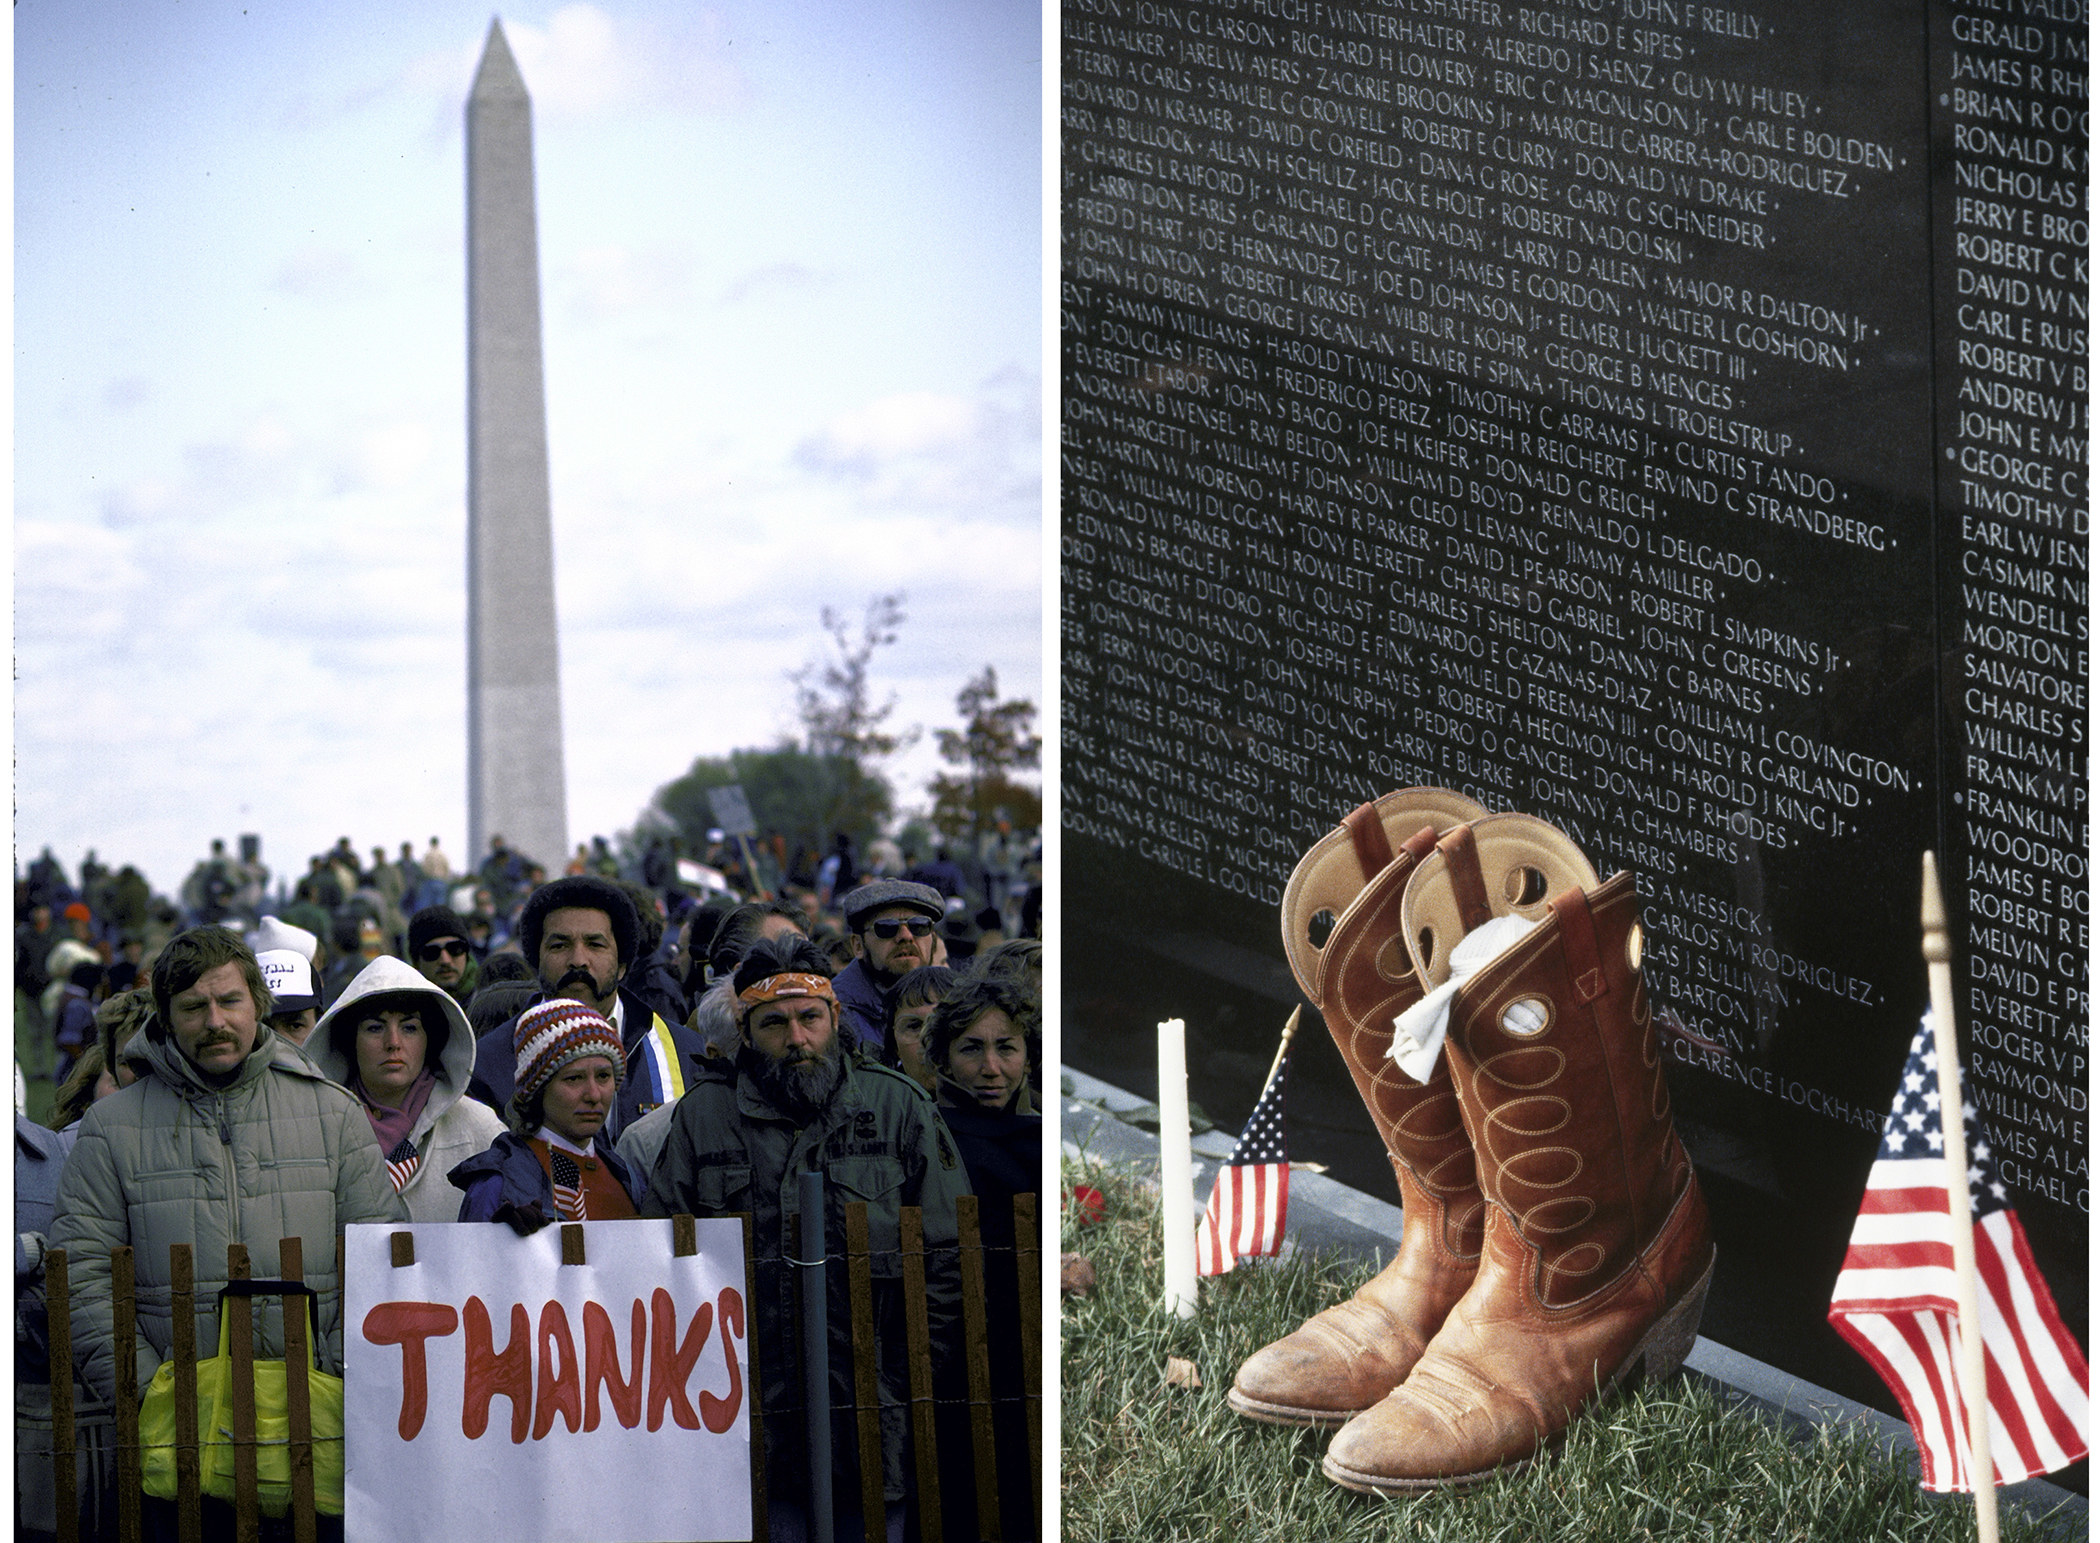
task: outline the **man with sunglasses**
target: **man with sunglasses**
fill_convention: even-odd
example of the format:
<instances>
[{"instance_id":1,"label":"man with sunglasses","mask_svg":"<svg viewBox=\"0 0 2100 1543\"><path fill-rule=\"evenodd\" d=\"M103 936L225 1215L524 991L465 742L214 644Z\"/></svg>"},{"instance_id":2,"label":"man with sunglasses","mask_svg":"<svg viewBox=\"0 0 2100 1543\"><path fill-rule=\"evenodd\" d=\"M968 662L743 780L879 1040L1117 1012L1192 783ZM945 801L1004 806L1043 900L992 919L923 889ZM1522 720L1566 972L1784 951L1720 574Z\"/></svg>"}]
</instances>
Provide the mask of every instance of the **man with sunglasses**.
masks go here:
<instances>
[{"instance_id":1,"label":"man with sunglasses","mask_svg":"<svg viewBox=\"0 0 2100 1543\"><path fill-rule=\"evenodd\" d=\"M407 942L410 960L427 981L439 987L465 1008L479 983L479 966L471 949L467 924L450 909L439 904L420 908L408 921Z\"/></svg>"},{"instance_id":2,"label":"man with sunglasses","mask_svg":"<svg viewBox=\"0 0 2100 1543\"><path fill-rule=\"evenodd\" d=\"M943 962L945 956L936 929L945 912L942 896L930 886L887 877L865 884L847 894L842 903L855 958L832 982L844 1019L859 1045L873 1049L883 1045L885 1028L893 1015L896 990L905 975L924 965Z\"/></svg>"}]
</instances>

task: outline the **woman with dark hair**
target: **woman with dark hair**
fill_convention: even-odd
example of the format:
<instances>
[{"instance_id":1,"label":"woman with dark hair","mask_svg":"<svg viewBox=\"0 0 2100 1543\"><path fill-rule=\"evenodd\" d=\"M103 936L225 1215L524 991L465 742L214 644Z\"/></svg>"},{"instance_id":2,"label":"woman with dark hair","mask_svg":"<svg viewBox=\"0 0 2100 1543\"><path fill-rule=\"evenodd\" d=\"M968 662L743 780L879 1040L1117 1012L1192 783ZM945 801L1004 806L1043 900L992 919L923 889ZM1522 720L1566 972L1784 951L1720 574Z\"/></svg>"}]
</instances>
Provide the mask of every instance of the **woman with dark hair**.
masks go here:
<instances>
[{"instance_id":1,"label":"woman with dark hair","mask_svg":"<svg viewBox=\"0 0 2100 1543\"><path fill-rule=\"evenodd\" d=\"M938 1100L969 1169L973 1191L982 1198L1035 1191L1040 1184L1041 1116L1029 1085L1040 1061L1040 1007L1023 983L1011 977L963 973L933 1012L925 1029L925 1055L939 1078Z\"/></svg>"},{"instance_id":2,"label":"woman with dark hair","mask_svg":"<svg viewBox=\"0 0 2100 1543\"><path fill-rule=\"evenodd\" d=\"M466 1095L474 1064L475 1040L458 1000L400 959L383 955L365 966L315 1025L306 1047L323 1074L354 1092L365 1109L396 1191L415 1222L453 1221L457 1208L443 1179L451 1166L485 1148L502 1130L500 1120L486 1105Z\"/></svg>"},{"instance_id":3,"label":"woman with dark hair","mask_svg":"<svg viewBox=\"0 0 2100 1543\"><path fill-rule=\"evenodd\" d=\"M925 1030L925 1052L939 1079L938 1101L979 1200L1000 1511L1004 1538L1034 1537L1025 1399L1034 1391L1026 1387L1020 1350L1022 1334L1013 1203L1016 1196L1041 1192L1042 1119L1032 1096L1031 1077L1041 1065L1040 1004L1021 979L972 971L962 975L932 1013ZM950 1481L943 1485L943 1513L954 1536L975 1536L974 1490ZM967 1427L952 1419L937 1441L967 1440Z\"/></svg>"},{"instance_id":4,"label":"woman with dark hair","mask_svg":"<svg viewBox=\"0 0 2100 1543\"><path fill-rule=\"evenodd\" d=\"M884 1063L904 1072L930 1091L938 1093L938 1077L925 1053L925 1027L935 1008L961 978L960 972L944 966L928 965L909 972L898 982L896 1006L886 1027L882 1053Z\"/></svg>"},{"instance_id":5,"label":"woman with dark hair","mask_svg":"<svg viewBox=\"0 0 2100 1543\"><path fill-rule=\"evenodd\" d=\"M529 1235L552 1222L635 1218L646 1184L599 1135L613 1109L626 1063L619 1035L607 1020L585 1005L566 998L552 998L522 1012L515 1027L516 1086L504 1116L509 1126L488 1149L451 1169L449 1182L466 1193L456 1216L459 1221L506 1221L521 1235Z\"/></svg>"}]
</instances>

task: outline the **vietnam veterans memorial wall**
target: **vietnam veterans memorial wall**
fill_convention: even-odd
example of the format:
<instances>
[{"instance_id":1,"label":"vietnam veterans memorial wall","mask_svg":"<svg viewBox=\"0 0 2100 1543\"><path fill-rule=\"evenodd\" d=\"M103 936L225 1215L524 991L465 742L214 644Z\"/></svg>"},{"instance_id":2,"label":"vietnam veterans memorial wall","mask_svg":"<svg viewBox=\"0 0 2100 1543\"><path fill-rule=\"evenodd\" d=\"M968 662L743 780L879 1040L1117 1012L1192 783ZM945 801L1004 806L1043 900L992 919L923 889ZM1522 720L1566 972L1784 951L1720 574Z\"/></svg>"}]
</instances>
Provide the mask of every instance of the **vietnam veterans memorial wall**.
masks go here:
<instances>
[{"instance_id":1,"label":"vietnam veterans memorial wall","mask_svg":"<svg viewBox=\"0 0 2100 1543\"><path fill-rule=\"evenodd\" d=\"M1226 1126L1249 1109L1285 1010L1245 991L1249 959L1280 960L1275 908L1296 858L1356 804L1406 784L1441 784L1560 824L1603 871L1638 872L1652 992L1712 1049L1670 1039L1677 1120L1713 1203L1722 1264L1704 1331L1722 1342L1893 1413L1888 1394L1822 1315L1926 989L1918 926L1920 852L1940 853L1973 1102L2068 1323L2087 1338L2087 21L2073 0L1812 4L1459 0L1064 0L1062 16L1062 681L1069 1061L1150 1088L1123 1044L1158 1017L1188 1015L1195 1097ZM1293 1151L1390 1197L1378 1143L1324 1044L1294 1074Z\"/></svg>"}]
</instances>

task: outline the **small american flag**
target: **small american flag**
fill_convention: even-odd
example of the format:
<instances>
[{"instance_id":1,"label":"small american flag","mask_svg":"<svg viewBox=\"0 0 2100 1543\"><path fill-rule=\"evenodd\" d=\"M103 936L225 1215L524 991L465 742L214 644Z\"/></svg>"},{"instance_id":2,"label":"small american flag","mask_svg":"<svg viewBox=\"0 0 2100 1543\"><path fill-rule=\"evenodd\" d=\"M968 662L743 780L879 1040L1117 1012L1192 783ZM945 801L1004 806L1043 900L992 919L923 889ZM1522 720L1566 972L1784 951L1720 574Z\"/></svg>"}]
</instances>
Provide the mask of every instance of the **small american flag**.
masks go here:
<instances>
[{"instance_id":1,"label":"small american flag","mask_svg":"<svg viewBox=\"0 0 2100 1543\"><path fill-rule=\"evenodd\" d=\"M1288 1072L1289 1052L1286 1046L1227 1162L1218 1175L1204 1215L1197 1227L1196 1258L1198 1276L1211 1276L1230 1271L1240 1257L1275 1255L1282 1244L1289 1188L1289 1168L1283 1118L1283 1085Z\"/></svg>"},{"instance_id":2,"label":"small american flag","mask_svg":"<svg viewBox=\"0 0 2100 1543\"><path fill-rule=\"evenodd\" d=\"M385 1163L390 1179L397 1194L403 1190L421 1162L421 1156L410 1138L404 1137L385 1158Z\"/></svg>"},{"instance_id":3,"label":"small american flag","mask_svg":"<svg viewBox=\"0 0 2100 1543\"><path fill-rule=\"evenodd\" d=\"M1960 1342L1953 1247L1936 1058L1928 1018L1915 1037L1829 1311L1829 1319L1898 1396L1917 1437L1926 1490L1972 1491L1967 1415L1959 1383ZM2009 1206L1989 1148L1964 1101L1971 1160L1968 1168L1995 1482L2004 1485L2068 1466L2087 1451L2088 1367L2035 1267L2023 1229Z\"/></svg>"},{"instance_id":4,"label":"small american flag","mask_svg":"<svg viewBox=\"0 0 2100 1543\"><path fill-rule=\"evenodd\" d=\"M582 1187L581 1170L571 1155L558 1147L550 1147L550 1164L554 1199L561 1215L572 1222L585 1220L585 1199Z\"/></svg>"}]
</instances>

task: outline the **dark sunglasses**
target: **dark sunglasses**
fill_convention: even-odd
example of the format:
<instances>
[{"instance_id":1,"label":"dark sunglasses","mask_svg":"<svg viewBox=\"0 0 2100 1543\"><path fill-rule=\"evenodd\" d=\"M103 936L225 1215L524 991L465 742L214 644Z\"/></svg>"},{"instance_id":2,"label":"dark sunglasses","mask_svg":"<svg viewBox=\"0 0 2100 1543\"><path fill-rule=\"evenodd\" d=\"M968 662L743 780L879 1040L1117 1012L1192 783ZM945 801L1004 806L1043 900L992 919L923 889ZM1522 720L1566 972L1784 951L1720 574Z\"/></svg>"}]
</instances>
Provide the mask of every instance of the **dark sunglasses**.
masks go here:
<instances>
[{"instance_id":1,"label":"dark sunglasses","mask_svg":"<svg viewBox=\"0 0 2100 1543\"><path fill-rule=\"evenodd\" d=\"M423 946L418 956L423 963L435 963L441 956L464 957L469 951L468 945L459 939L452 939L441 941L434 941Z\"/></svg>"},{"instance_id":2,"label":"dark sunglasses","mask_svg":"<svg viewBox=\"0 0 2100 1543\"><path fill-rule=\"evenodd\" d=\"M874 921L867 927L877 938L886 941L895 939L901 930L908 930L913 938L925 938L933 932L934 924L930 919L915 917L911 918L892 918Z\"/></svg>"}]
</instances>

